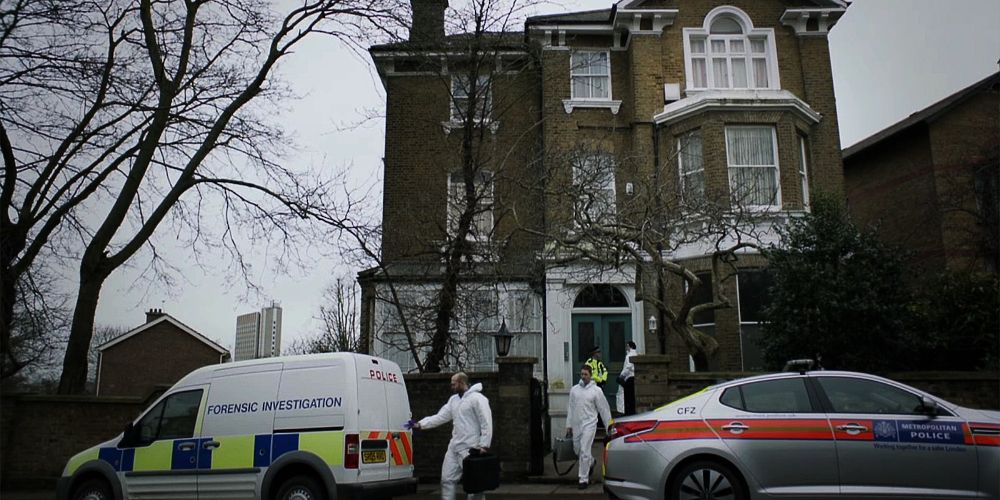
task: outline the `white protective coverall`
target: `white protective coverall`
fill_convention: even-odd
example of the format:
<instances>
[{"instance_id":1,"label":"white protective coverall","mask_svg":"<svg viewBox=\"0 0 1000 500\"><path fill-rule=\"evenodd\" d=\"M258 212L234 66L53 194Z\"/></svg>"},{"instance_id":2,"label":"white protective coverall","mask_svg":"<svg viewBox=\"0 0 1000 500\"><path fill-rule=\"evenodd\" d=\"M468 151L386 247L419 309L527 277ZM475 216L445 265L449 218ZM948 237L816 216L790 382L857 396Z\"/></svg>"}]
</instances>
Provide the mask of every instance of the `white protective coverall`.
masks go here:
<instances>
[{"instance_id":1,"label":"white protective coverall","mask_svg":"<svg viewBox=\"0 0 1000 500\"><path fill-rule=\"evenodd\" d=\"M620 377L624 380L635 376L635 367L630 358L638 353L636 349L629 348L626 354ZM618 413L625 414L625 400L624 387L619 384L616 395L616 409Z\"/></svg>"},{"instance_id":2,"label":"white protective coverall","mask_svg":"<svg viewBox=\"0 0 1000 500\"><path fill-rule=\"evenodd\" d=\"M572 430L574 450L579 458L579 482L589 482L590 468L594 462L592 450L599 414L603 422L608 423L612 420L609 406L602 389L592 381L584 387L582 378L579 383L573 386L570 392L567 414L567 424Z\"/></svg>"},{"instance_id":3,"label":"white protective coverall","mask_svg":"<svg viewBox=\"0 0 1000 500\"><path fill-rule=\"evenodd\" d=\"M441 480L441 495L443 500L455 500L457 487L462 477L462 462L472 448L489 448L492 440L492 417L488 400L482 393L482 383L476 383L461 395L454 394L436 415L425 417L419 421L420 429L430 429L451 421L453 422L453 433L442 465ZM469 494L469 500L486 498L484 494Z\"/></svg>"}]
</instances>

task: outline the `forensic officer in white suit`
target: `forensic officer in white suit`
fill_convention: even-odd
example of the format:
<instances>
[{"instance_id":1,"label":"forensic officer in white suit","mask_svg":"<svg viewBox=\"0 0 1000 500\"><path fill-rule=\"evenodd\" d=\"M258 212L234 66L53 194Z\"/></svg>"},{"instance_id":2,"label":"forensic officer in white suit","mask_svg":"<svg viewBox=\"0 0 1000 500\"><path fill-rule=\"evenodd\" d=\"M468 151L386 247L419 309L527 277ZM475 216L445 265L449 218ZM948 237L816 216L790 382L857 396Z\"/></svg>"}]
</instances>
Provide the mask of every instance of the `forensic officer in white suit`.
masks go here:
<instances>
[{"instance_id":1,"label":"forensic officer in white suit","mask_svg":"<svg viewBox=\"0 0 1000 500\"><path fill-rule=\"evenodd\" d=\"M579 488L584 489L588 487L590 474L594 461L591 449L594 441L599 415L604 423L610 423L611 419L610 408L602 390L592 379L592 370L590 366L582 365L580 375L580 382L572 387L570 393L567 414L567 436L573 438L574 450L579 458Z\"/></svg>"},{"instance_id":2,"label":"forensic officer in white suit","mask_svg":"<svg viewBox=\"0 0 1000 500\"><path fill-rule=\"evenodd\" d=\"M442 465L441 480L441 500L455 500L457 485L461 481L463 460L474 447L485 453L491 444L492 434L492 417L488 400L482 393L482 384L478 383L470 387L468 377L463 371L453 375L451 379L451 388L454 393L436 415L425 417L412 426L416 429L430 429L451 421L453 422L453 433ZM485 494L468 494L468 500L485 499Z\"/></svg>"}]
</instances>

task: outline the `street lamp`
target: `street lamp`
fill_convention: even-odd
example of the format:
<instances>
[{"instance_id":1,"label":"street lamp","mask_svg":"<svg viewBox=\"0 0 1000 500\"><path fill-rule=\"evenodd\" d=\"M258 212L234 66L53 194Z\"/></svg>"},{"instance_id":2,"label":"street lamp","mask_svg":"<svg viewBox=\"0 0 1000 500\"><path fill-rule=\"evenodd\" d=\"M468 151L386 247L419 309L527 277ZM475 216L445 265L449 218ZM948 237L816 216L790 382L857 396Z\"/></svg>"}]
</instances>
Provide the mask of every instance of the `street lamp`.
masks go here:
<instances>
[{"instance_id":1,"label":"street lamp","mask_svg":"<svg viewBox=\"0 0 1000 500\"><path fill-rule=\"evenodd\" d=\"M510 333L507 327L505 319L504 319L497 333L493 335L495 340L496 352L499 357L504 357L508 355L514 335Z\"/></svg>"}]
</instances>

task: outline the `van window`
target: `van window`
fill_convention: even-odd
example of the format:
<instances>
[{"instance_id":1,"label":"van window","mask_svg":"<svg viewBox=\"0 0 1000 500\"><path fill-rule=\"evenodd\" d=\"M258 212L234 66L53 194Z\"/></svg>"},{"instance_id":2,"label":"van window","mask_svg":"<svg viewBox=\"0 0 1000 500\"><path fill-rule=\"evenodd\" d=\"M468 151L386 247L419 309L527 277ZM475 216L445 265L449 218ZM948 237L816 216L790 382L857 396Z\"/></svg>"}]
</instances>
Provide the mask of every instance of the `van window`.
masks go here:
<instances>
[{"instance_id":1,"label":"van window","mask_svg":"<svg viewBox=\"0 0 1000 500\"><path fill-rule=\"evenodd\" d=\"M172 394L160 402L135 425L138 430L137 446L144 446L158 440L188 438L193 436L203 391L200 389Z\"/></svg>"}]
</instances>

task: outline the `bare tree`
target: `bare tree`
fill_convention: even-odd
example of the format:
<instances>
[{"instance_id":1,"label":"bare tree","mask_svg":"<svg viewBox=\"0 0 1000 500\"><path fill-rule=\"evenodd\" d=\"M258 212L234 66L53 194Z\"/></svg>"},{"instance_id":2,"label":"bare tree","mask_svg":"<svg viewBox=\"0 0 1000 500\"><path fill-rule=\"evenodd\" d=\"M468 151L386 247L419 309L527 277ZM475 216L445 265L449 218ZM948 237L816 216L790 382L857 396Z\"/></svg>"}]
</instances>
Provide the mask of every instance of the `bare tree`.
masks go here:
<instances>
[{"instance_id":1,"label":"bare tree","mask_svg":"<svg viewBox=\"0 0 1000 500\"><path fill-rule=\"evenodd\" d=\"M97 325L95 328L90 348L88 350L88 380L89 392L96 393L96 386L101 354L98 348L103 345L127 333L128 329L120 326L106 325Z\"/></svg>"},{"instance_id":2,"label":"bare tree","mask_svg":"<svg viewBox=\"0 0 1000 500\"><path fill-rule=\"evenodd\" d=\"M572 151L546 151L547 181L545 192L549 214L544 235L548 241L545 258L551 268L586 262L597 273L610 269L634 273L636 297L653 307L661 327L658 331L659 353L665 353L667 335L676 335L683 343L700 371L708 368L709 361L718 348L718 341L692 325L698 313L731 307L734 303L724 286L736 273L739 253L760 248L762 224L774 215L765 211L749 209L753 205L771 205L774 193L761 188L751 179L724 187L706 186L703 175L678 180L677 158L701 165L701 142L682 140L677 149L666 149L658 156L616 156L603 151L596 142L581 142ZM691 251L709 260L710 282L705 282L695 266L698 260L679 257ZM617 197L614 184L621 174L633 181L633 193ZM701 287L710 287L712 299L706 302L699 301Z\"/></svg>"},{"instance_id":3,"label":"bare tree","mask_svg":"<svg viewBox=\"0 0 1000 500\"><path fill-rule=\"evenodd\" d=\"M320 306L318 318L322 324L321 330L317 335L298 340L290 346L289 352L298 354L334 352L359 352L360 339L359 306L359 292L357 284L353 279L338 278L324 290L324 304Z\"/></svg>"},{"instance_id":4,"label":"bare tree","mask_svg":"<svg viewBox=\"0 0 1000 500\"><path fill-rule=\"evenodd\" d=\"M0 196L2 313L0 347L11 365L21 364L10 345L16 282L47 254L68 255L79 262L80 281L59 390L63 393L82 392L86 380L87 359L100 292L108 276L145 248L158 258L150 237L168 220L188 234L188 243L224 247L242 263L234 233L235 221L246 218L286 239L292 235L285 225L307 217L319 205L328 211L328 186L281 164L278 154L289 140L269 120L277 100L289 94L276 78L275 68L303 39L315 33L329 35L360 46L374 34L391 32L408 9L392 0L306 0L282 16L275 15L267 1L201 0L78 2L59 0L6 0L0 13L0 111L0 147L4 160L3 192ZM224 220L222 234L210 238L201 222L209 213Z\"/></svg>"},{"instance_id":5,"label":"bare tree","mask_svg":"<svg viewBox=\"0 0 1000 500\"><path fill-rule=\"evenodd\" d=\"M395 311L386 331L375 331L380 340L410 354L418 371L437 372L447 367L458 367L470 357L470 345L459 332L485 332L485 318L497 319L496 300L480 300L493 293L510 274L504 251L510 240L510 231L501 229L511 209L509 200L501 200L506 186L513 186L517 168L536 151L537 121L507 132L506 140L498 140L498 127L513 127L508 120L515 108L522 107L536 88L528 85L523 92L510 82L530 77L534 63L521 33L516 31L533 2L490 0L451 5L444 20L451 35L432 39L411 39L411 43L394 44L390 49L407 50L410 55L405 62L434 75L439 85L447 90L451 117L445 122L431 118L426 126L445 129L445 140L438 147L447 150L448 159L435 174L447 178L447 205L442 218L427 231L406 242L407 252L387 252L381 228L355 226L349 231L359 248L355 252L366 259L380 285L372 292L376 302ZM389 332L400 334L392 340L385 336Z\"/></svg>"},{"instance_id":6,"label":"bare tree","mask_svg":"<svg viewBox=\"0 0 1000 500\"><path fill-rule=\"evenodd\" d=\"M69 296L57 289L57 281L49 269L39 266L20 276L15 286L15 300L13 306L9 345L10 351L0 358L0 379L5 380L18 376L25 381L49 378L54 368L58 365L57 358L62 350L70 324Z\"/></svg>"}]
</instances>

